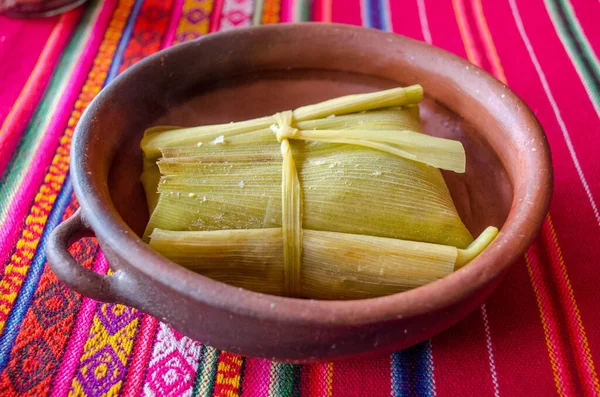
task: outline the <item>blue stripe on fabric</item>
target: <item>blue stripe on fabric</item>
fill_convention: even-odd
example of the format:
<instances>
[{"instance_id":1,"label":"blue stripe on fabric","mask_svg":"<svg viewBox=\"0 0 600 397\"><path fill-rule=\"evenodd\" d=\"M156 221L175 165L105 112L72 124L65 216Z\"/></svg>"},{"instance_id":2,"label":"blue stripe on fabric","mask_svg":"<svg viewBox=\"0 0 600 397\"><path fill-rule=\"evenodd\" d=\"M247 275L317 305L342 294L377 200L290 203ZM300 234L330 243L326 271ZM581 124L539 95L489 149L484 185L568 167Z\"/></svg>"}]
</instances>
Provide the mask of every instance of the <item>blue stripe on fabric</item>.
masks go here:
<instances>
[{"instance_id":1,"label":"blue stripe on fabric","mask_svg":"<svg viewBox=\"0 0 600 397\"><path fill-rule=\"evenodd\" d=\"M126 25L121 35L121 38L117 48L106 78L104 86L111 81L117 76L123 60L123 55L132 35L135 23L140 13L144 0L136 0L136 1L132 9Z\"/></svg>"},{"instance_id":2,"label":"blue stripe on fabric","mask_svg":"<svg viewBox=\"0 0 600 397\"><path fill-rule=\"evenodd\" d=\"M431 352L431 342L428 341L399 352L392 354L392 366L391 370L392 380L392 397L398 397L403 396L430 397L435 395L434 377L433 370L433 362Z\"/></svg>"},{"instance_id":3,"label":"blue stripe on fabric","mask_svg":"<svg viewBox=\"0 0 600 397\"><path fill-rule=\"evenodd\" d=\"M368 27L386 31L392 31L389 6L388 0L361 0L362 15L363 21L363 25Z\"/></svg>"},{"instance_id":4,"label":"blue stripe on fabric","mask_svg":"<svg viewBox=\"0 0 600 397\"><path fill-rule=\"evenodd\" d=\"M36 252L32 260L31 265L5 325L4 330L0 338L0 373L4 369L10 356L11 348L19 332L22 321L29 307L43 273L46 256L45 245L49 235L61 221L64 213L70 201L73 190L69 175L67 176L52 209L37 246Z\"/></svg>"},{"instance_id":5,"label":"blue stripe on fabric","mask_svg":"<svg viewBox=\"0 0 600 397\"><path fill-rule=\"evenodd\" d=\"M70 200L73 190L68 173L66 178L52 209L39 241L35 254L20 291L11 310L3 331L0 337L0 371L1 373L9 362L11 347L14 343L19 332L22 323L36 291L41 278L46 260L45 247L48 236L60 223ZM103 88L115 78L123 59L123 55L129 41L144 0L137 0L124 29L104 84Z\"/></svg>"}]
</instances>

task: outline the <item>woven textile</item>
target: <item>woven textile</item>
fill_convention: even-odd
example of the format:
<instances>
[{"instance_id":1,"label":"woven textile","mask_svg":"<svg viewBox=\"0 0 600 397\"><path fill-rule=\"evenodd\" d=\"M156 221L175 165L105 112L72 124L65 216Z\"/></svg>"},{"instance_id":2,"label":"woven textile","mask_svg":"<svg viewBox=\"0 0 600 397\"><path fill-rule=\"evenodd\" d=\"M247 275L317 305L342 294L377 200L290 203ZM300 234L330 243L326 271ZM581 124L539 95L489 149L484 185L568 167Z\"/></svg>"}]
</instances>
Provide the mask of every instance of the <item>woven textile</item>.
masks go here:
<instances>
[{"instance_id":1,"label":"woven textile","mask_svg":"<svg viewBox=\"0 0 600 397\"><path fill-rule=\"evenodd\" d=\"M21 20L0 17L0 391L1 396L299 396L559 396L600 395L600 300L599 296L600 168L596 159L600 138L600 1L588 0L91 0L83 7L49 19ZM550 211L536 240L483 307L454 327L424 343L394 354L360 360L308 365L294 365L238 356L191 340L156 319L125 306L99 303L68 290L48 268L43 247L48 235L61 221L71 216L78 206L68 174L70 145L74 127L92 98L124 69L160 49L213 32L258 24L309 20L355 24L399 33L449 50L484 68L513 89L531 106L549 137L555 168L555 191ZM81 264L102 274L110 269L94 238L77 241L70 251Z\"/></svg>"}]
</instances>

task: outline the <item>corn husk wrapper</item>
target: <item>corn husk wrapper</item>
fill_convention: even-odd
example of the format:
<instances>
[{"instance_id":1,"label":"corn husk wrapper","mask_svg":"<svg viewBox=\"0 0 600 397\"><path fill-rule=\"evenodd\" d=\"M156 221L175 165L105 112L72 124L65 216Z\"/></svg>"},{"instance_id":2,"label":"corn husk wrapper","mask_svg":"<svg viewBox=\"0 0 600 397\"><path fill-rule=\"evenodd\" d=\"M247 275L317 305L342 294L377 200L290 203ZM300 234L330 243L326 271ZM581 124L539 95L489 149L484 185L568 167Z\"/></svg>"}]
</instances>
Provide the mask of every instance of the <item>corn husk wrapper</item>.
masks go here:
<instances>
[{"instance_id":1,"label":"corn husk wrapper","mask_svg":"<svg viewBox=\"0 0 600 397\"><path fill-rule=\"evenodd\" d=\"M353 145L293 141L292 151L303 192L303 215L302 224L304 229L367 235L444 244L464 248L474 239L461 221L439 170L383 152ZM217 145L208 145L164 152L164 156L158 163L163 178L158 186L160 198L148 225L147 232L151 233L154 227L170 230L190 231L197 230L251 229L281 227L281 156L279 143L236 144L230 142Z\"/></svg>"},{"instance_id":2,"label":"corn husk wrapper","mask_svg":"<svg viewBox=\"0 0 600 397\"><path fill-rule=\"evenodd\" d=\"M142 144L145 160L142 178L152 213L145 235L153 248L174 261L217 280L266 293L328 299L342 299L378 296L413 288L441 278L474 257L493 239L495 228L473 243L473 238L460 219L438 167L464 173L464 152L461 143L429 137L421 133L417 103L422 97L422 89L409 88L341 98L289 112L285 136L273 125L274 117L268 117L236 123L180 129L173 127L156 127L147 131ZM287 176L283 180L283 196L296 185L301 187L294 199L300 207L294 218L288 218L282 204L282 166L284 177L291 168L298 179L292 184ZM291 283L284 267L295 274Z\"/></svg>"},{"instance_id":3,"label":"corn husk wrapper","mask_svg":"<svg viewBox=\"0 0 600 397\"><path fill-rule=\"evenodd\" d=\"M357 299L381 296L411 289L437 280L463 266L490 244L498 232L496 228L490 227L465 250L450 246L352 234L303 230L303 251L299 290L296 295L317 299ZM282 229L278 228L247 230L230 230L206 232L177 232L155 229L151 235L150 246L171 260L206 276L235 286L275 295L287 295L284 281Z\"/></svg>"}]
</instances>

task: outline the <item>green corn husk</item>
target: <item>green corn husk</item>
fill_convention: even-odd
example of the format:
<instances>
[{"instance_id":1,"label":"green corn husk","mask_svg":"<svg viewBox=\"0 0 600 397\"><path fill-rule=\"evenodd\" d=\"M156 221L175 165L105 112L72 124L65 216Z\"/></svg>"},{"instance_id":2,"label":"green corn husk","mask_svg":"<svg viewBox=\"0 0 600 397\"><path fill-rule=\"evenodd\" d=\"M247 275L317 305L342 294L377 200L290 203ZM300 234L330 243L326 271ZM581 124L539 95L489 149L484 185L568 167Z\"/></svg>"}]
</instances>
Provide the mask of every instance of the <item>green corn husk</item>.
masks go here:
<instances>
[{"instance_id":1,"label":"green corn husk","mask_svg":"<svg viewBox=\"0 0 600 397\"><path fill-rule=\"evenodd\" d=\"M420 85L366 94L347 96L271 116L242 122L190 128L155 127L147 131L141 145L145 156L142 178L151 215L144 237L154 249L176 262L217 280L265 293L327 299L345 299L378 296L413 288L438 279L469 262L492 241L498 230L490 227L475 241L460 219L439 168L462 172L465 168L464 150L459 142L430 137L421 133L418 103L424 94ZM282 197L288 204L282 209Z\"/></svg>"},{"instance_id":2,"label":"green corn husk","mask_svg":"<svg viewBox=\"0 0 600 397\"><path fill-rule=\"evenodd\" d=\"M141 145L144 152L144 167L141 180L146 192L150 212L154 211L158 198L157 186L160 179L160 171L155 163L162 152L172 153L171 149L178 150L181 156L185 150L201 144L207 145L222 135L230 144L245 143L271 143L273 139L273 133L269 127L273 122L272 117L264 117L246 122L222 124L223 125L183 128L172 126L158 126L146 130ZM399 107L371 111L355 114L348 114L335 117L294 122L293 126L303 130L344 129L392 130L396 129L421 132L419 112L418 106L410 106L405 108ZM169 134L162 134L168 131L174 131Z\"/></svg>"},{"instance_id":3,"label":"green corn husk","mask_svg":"<svg viewBox=\"0 0 600 397\"><path fill-rule=\"evenodd\" d=\"M407 290L438 280L462 266L475 255L488 246L497 233L497 228L489 227L466 251L450 246L351 234L305 230L303 234L303 252L298 296L305 296L317 299L355 299L376 297ZM282 238L282 230L278 228L265 229L208 231L201 232L177 232L155 229L151 235L150 246L169 259L203 275L235 286L275 295L285 295Z\"/></svg>"},{"instance_id":4,"label":"green corn husk","mask_svg":"<svg viewBox=\"0 0 600 397\"><path fill-rule=\"evenodd\" d=\"M160 150L165 148L190 145L194 145L198 143L211 141L221 136L225 138L245 133L268 128L274 123L271 115L251 120L233 123L179 129L166 126L153 127L147 130L141 142L141 147L147 159L152 160L160 157ZM404 88L396 88L369 94L351 95L299 108L294 111L294 121L312 120L324 117L342 115L360 111L420 103L423 97L423 91L421 86L416 85Z\"/></svg>"},{"instance_id":5,"label":"green corn husk","mask_svg":"<svg viewBox=\"0 0 600 397\"><path fill-rule=\"evenodd\" d=\"M301 130L350 130L354 129L375 130L407 130L421 132L419 109L416 105L411 107L400 107L349 114L304 121L293 122L292 125Z\"/></svg>"},{"instance_id":6,"label":"green corn husk","mask_svg":"<svg viewBox=\"0 0 600 397\"><path fill-rule=\"evenodd\" d=\"M400 106L417 104L421 102L423 98L423 89L419 84L402 88L395 88L387 90L364 94L349 95L333 99L316 104L301 107L293 111L293 118L297 121L303 121L327 117L331 115L341 115L370 110Z\"/></svg>"},{"instance_id":7,"label":"green corn husk","mask_svg":"<svg viewBox=\"0 0 600 397\"><path fill-rule=\"evenodd\" d=\"M473 238L461 221L439 170L380 151L353 145L292 141L293 155L303 192L303 227L307 229L369 235L451 245L464 249ZM182 158L171 152L157 163L163 176L158 187L160 198L148 224L146 236L156 227L168 230L212 230L281 227L281 157L279 144L275 142L266 144L235 144L209 145L186 149ZM194 151L195 156L187 158Z\"/></svg>"}]
</instances>

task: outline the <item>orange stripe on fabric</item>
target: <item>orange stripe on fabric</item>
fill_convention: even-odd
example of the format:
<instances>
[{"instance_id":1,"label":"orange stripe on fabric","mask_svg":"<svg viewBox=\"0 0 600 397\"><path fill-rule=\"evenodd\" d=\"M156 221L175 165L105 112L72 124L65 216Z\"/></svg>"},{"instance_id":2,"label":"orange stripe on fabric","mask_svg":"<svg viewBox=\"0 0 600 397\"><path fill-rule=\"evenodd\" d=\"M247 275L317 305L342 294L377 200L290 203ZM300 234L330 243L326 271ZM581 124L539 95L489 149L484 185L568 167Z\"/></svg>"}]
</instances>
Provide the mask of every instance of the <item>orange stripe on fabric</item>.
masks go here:
<instances>
[{"instance_id":1,"label":"orange stripe on fabric","mask_svg":"<svg viewBox=\"0 0 600 397\"><path fill-rule=\"evenodd\" d=\"M591 395L595 394L600 396L600 386L589 344L581 316L569 278L562 253L550 215L548 215L542 227L543 242L547 244L545 248L550 252L553 275L559 286L560 291L559 295L561 302L567 309L568 329L571 336L575 341L575 346L578 354L575 357L583 357L583 362L577 359L577 364L587 382L584 382L584 388Z\"/></svg>"},{"instance_id":2,"label":"orange stripe on fabric","mask_svg":"<svg viewBox=\"0 0 600 397\"><path fill-rule=\"evenodd\" d=\"M333 395L333 381L334 369L334 365L333 363L329 363L325 365L327 366L326 370L327 378L326 377L327 383L327 396L330 397Z\"/></svg>"},{"instance_id":3,"label":"orange stripe on fabric","mask_svg":"<svg viewBox=\"0 0 600 397\"><path fill-rule=\"evenodd\" d=\"M278 23L280 20L280 0L265 0L263 7L262 24L267 24Z\"/></svg>"},{"instance_id":4,"label":"orange stripe on fabric","mask_svg":"<svg viewBox=\"0 0 600 397\"><path fill-rule=\"evenodd\" d=\"M557 358L561 355L558 351L560 345L556 338L557 331L554 317L548 313L553 311L552 309L548 310L549 305L549 292L544 288L539 288L544 284L538 279L542 276L539 267L539 263L535 263L530 253L531 247L525 257L527 268L535 295L539 311L547 347L556 387L559 396L570 396L575 394L573 388L566 385L564 379L565 378L563 362Z\"/></svg>"},{"instance_id":5,"label":"orange stripe on fabric","mask_svg":"<svg viewBox=\"0 0 600 397\"><path fill-rule=\"evenodd\" d=\"M506 84L507 80L502 66L493 40L486 21L481 0L473 0L473 7L479 32L482 38L486 55L492 66L493 70L493 75L501 81Z\"/></svg>"},{"instance_id":6,"label":"orange stripe on fabric","mask_svg":"<svg viewBox=\"0 0 600 397\"><path fill-rule=\"evenodd\" d=\"M466 16L463 0L452 0L453 5L457 22L459 29L465 48L469 61L478 66L482 64L480 56L475 46L471 29Z\"/></svg>"}]
</instances>

